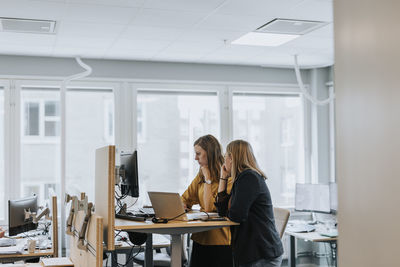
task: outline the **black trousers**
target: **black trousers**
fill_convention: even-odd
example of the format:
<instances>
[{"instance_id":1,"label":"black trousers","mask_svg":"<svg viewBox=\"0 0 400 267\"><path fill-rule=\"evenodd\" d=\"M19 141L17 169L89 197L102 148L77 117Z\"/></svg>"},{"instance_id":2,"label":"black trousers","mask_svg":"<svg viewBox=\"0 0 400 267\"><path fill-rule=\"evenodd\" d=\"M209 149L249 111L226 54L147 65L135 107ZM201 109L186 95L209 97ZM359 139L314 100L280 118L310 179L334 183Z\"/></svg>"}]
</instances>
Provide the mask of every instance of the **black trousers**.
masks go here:
<instances>
[{"instance_id":1,"label":"black trousers","mask_svg":"<svg viewBox=\"0 0 400 267\"><path fill-rule=\"evenodd\" d=\"M233 267L233 262L232 251L231 246L227 245L202 245L193 241L193 245L190 263L190 267Z\"/></svg>"}]
</instances>

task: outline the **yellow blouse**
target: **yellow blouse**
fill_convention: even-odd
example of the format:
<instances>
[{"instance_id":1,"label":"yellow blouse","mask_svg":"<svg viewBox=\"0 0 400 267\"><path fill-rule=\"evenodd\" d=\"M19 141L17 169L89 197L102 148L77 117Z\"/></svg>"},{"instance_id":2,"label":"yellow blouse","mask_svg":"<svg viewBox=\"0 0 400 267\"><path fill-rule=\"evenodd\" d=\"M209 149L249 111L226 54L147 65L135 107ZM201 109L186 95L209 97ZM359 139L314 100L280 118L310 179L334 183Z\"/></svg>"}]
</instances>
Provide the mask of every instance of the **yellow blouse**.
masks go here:
<instances>
[{"instance_id":1,"label":"yellow blouse","mask_svg":"<svg viewBox=\"0 0 400 267\"><path fill-rule=\"evenodd\" d=\"M230 245L231 235L229 227L221 228L197 233L193 233L191 238L196 242L202 245ZM182 196L181 195L182 200L186 205L189 208L198 203L203 211L205 206L203 195L204 193L204 188L205 184L199 174L197 175ZM213 181L211 185L212 198L211 202L214 203L218 192L218 188L219 184ZM227 193L230 194L233 182L229 177L227 187ZM213 204L213 210L210 212L216 212L216 208Z\"/></svg>"}]
</instances>

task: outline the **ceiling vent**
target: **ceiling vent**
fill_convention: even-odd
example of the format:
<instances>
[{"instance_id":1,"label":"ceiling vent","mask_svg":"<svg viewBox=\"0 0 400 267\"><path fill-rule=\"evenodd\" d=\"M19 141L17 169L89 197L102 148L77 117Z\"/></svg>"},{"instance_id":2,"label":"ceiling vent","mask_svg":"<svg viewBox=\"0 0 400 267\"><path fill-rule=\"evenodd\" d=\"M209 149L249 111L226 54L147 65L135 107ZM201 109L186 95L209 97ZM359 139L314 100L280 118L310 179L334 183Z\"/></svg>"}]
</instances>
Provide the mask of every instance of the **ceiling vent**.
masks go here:
<instances>
[{"instance_id":1,"label":"ceiling vent","mask_svg":"<svg viewBox=\"0 0 400 267\"><path fill-rule=\"evenodd\" d=\"M326 22L314 21L299 20L283 19L277 19L279 18L273 20L258 28L255 32L268 33L290 34L301 35L305 34L323 26L328 24Z\"/></svg>"},{"instance_id":2,"label":"ceiling vent","mask_svg":"<svg viewBox=\"0 0 400 267\"><path fill-rule=\"evenodd\" d=\"M0 18L0 31L7 32L23 32L27 33L48 34L54 34L55 32L56 21L46 20L21 19L19 18Z\"/></svg>"}]
</instances>

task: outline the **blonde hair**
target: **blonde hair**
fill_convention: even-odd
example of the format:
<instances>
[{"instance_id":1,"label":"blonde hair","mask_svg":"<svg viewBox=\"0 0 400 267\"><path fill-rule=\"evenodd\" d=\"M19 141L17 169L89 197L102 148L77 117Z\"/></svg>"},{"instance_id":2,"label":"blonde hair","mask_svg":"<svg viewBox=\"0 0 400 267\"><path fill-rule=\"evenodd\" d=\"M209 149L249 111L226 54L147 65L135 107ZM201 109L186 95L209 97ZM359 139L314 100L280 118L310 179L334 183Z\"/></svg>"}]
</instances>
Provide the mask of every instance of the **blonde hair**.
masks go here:
<instances>
[{"instance_id":1,"label":"blonde hair","mask_svg":"<svg viewBox=\"0 0 400 267\"><path fill-rule=\"evenodd\" d=\"M247 141L241 140L235 140L228 144L226 153L232 158L231 177L236 179L239 174L245 170L250 169L255 171L265 179L267 178L263 171L259 168L251 146Z\"/></svg>"},{"instance_id":2,"label":"blonde hair","mask_svg":"<svg viewBox=\"0 0 400 267\"><path fill-rule=\"evenodd\" d=\"M214 182L218 182L219 180L221 168L224 162L224 158L222 154L222 149L220 144L217 139L213 136L209 134L210 135L206 135L199 138L194 142L194 146L197 145L199 146L206 151L207 156L208 166L210 173L211 178ZM204 176L200 168L199 172L200 178L204 178Z\"/></svg>"}]
</instances>

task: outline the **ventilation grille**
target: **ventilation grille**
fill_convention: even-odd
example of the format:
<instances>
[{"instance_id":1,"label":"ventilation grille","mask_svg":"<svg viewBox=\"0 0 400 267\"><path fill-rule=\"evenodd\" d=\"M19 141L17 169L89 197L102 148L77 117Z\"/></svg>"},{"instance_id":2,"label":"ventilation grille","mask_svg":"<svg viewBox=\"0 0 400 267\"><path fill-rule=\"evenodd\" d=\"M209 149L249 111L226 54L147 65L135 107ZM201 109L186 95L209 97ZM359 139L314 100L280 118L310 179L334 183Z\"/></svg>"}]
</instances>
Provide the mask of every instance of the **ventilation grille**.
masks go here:
<instances>
[{"instance_id":1,"label":"ventilation grille","mask_svg":"<svg viewBox=\"0 0 400 267\"><path fill-rule=\"evenodd\" d=\"M297 20L283 19L275 19L262 26L257 29L256 32L268 33L291 34L302 35L321 27L327 24L326 22L314 21Z\"/></svg>"},{"instance_id":2,"label":"ventilation grille","mask_svg":"<svg viewBox=\"0 0 400 267\"><path fill-rule=\"evenodd\" d=\"M19 19L21 18L0 18L0 31L9 32L25 32L29 33L48 34L55 34L55 29L56 23L55 21L45 20Z\"/></svg>"}]
</instances>

